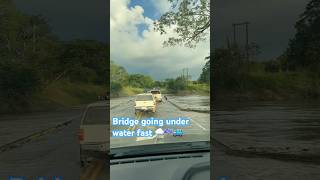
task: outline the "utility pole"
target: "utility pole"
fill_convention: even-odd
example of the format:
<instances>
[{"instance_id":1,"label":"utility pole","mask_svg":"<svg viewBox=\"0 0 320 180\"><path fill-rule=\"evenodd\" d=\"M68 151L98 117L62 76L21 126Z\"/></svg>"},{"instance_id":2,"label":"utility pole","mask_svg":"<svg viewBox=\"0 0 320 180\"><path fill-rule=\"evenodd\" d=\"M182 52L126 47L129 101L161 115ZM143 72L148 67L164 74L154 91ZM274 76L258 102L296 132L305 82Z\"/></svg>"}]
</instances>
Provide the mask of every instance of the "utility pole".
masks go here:
<instances>
[{"instance_id":1,"label":"utility pole","mask_svg":"<svg viewBox=\"0 0 320 180\"><path fill-rule=\"evenodd\" d=\"M35 52L35 47L36 39L35 35L36 37L35 32L35 25L33 21L32 30L32 51Z\"/></svg>"},{"instance_id":2,"label":"utility pole","mask_svg":"<svg viewBox=\"0 0 320 180\"><path fill-rule=\"evenodd\" d=\"M249 61L249 29L248 31L249 22L245 22L246 30L246 53L247 61Z\"/></svg>"},{"instance_id":3,"label":"utility pole","mask_svg":"<svg viewBox=\"0 0 320 180\"><path fill-rule=\"evenodd\" d=\"M237 44L236 39L236 24L232 24L233 26L233 44L236 45Z\"/></svg>"},{"instance_id":4,"label":"utility pole","mask_svg":"<svg viewBox=\"0 0 320 180\"><path fill-rule=\"evenodd\" d=\"M182 75L181 76L183 80L184 78L184 67L182 70Z\"/></svg>"},{"instance_id":5,"label":"utility pole","mask_svg":"<svg viewBox=\"0 0 320 180\"><path fill-rule=\"evenodd\" d=\"M245 47L246 51L246 57L248 61L249 59L249 24L250 24L247 20L246 22L238 23L234 23L232 24L233 28L234 38L234 44L237 44L236 39L236 27L239 26L245 26L246 32L246 43Z\"/></svg>"},{"instance_id":6,"label":"utility pole","mask_svg":"<svg viewBox=\"0 0 320 180\"><path fill-rule=\"evenodd\" d=\"M187 74L187 82L186 80L187 84L188 85L189 78L188 69L189 68L186 68Z\"/></svg>"},{"instance_id":7,"label":"utility pole","mask_svg":"<svg viewBox=\"0 0 320 180\"><path fill-rule=\"evenodd\" d=\"M189 79L188 68L186 68L187 74L187 81Z\"/></svg>"}]
</instances>

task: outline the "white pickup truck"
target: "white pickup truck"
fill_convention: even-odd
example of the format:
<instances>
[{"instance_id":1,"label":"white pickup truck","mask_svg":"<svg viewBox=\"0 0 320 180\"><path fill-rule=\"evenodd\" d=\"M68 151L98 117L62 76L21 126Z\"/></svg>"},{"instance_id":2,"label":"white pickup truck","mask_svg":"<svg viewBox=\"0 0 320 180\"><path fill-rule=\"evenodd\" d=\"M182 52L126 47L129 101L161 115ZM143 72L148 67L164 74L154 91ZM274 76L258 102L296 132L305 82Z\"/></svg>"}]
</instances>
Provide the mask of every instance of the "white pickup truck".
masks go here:
<instances>
[{"instance_id":1,"label":"white pickup truck","mask_svg":"<svg viewBox=\"0 0 320 180\"><path fill-rule=\"evenodd\" d=\"M156 101L158 102L162 102L162 98L161 91L159 90L150 90L149 92L154 96Z\"/></svg>"},{"instance_id":2,"label":"white pickup truck","mask_svg":"<svg viewBox=\"0 0 320 180\"><path fill-rule=\"evenodd\" d=\"M101 102L89 105L88 105L82 117L79 133L78 135L80 143L80 158L82 167L90 158L98 156L106 156L109 150L109 128L107 108L107 102Z\"/></svg>"},{"instance_id":3,"label":"white pickup truck","mask_svg":"<svg viewBox=\"0 0 320 180\"><path fill-rule=\"evenodd\" d=\"M139 112L140 111L152 111L153 113L156 112L156 101L154 96L150 93L144 93L142 94L138 94L135 100L135 113Z\"/></svg>"}]
</instances>

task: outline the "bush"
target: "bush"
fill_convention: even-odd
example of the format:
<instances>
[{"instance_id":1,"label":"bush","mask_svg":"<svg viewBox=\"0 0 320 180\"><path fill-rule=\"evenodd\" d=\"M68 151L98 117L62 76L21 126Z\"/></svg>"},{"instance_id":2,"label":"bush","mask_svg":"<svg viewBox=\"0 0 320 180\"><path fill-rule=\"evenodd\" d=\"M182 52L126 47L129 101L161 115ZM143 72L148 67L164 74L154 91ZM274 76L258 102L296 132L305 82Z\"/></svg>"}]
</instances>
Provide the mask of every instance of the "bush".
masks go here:
<instances>
[{"instance_id":1,"label":"bush","mask_svg":"<svg viewBox=\"0 0 320 180\"><path fill-rule=\"evenodd\" d=\"M172 79L168 80L167 84L167 88L169 92L176 93L180 91L186 90L187 88L187 84L185 80L186 79L181 78L183 77L179 77L175 79Z\"/></svg>"},{"instance_id":2,"label":"bush","mask_svg":"<svg viewBox=\"0 0 320 180\"><path fill-rule=\"evenodd\" d=\"M120 91L122 90L122 86L121 83L116 82L112 81L111 80L110 87L110 93L112 97L117 96L118 96Z\"/></svg>"},{"instance_id":3,"label":"bush","mask_svg":"<svg viewBox=\"0 0 320 180\"><path fill-rule=\"evenodd\" d=\"M13 108L13 110L16 106L23 105L27 105L30 99L41 87L41 83L40 78L36 71L24 65L18 63L12 62L6 62L0 63L0 98L2 102L7 104L8 108Z\"/></svg>"}]
</instances>

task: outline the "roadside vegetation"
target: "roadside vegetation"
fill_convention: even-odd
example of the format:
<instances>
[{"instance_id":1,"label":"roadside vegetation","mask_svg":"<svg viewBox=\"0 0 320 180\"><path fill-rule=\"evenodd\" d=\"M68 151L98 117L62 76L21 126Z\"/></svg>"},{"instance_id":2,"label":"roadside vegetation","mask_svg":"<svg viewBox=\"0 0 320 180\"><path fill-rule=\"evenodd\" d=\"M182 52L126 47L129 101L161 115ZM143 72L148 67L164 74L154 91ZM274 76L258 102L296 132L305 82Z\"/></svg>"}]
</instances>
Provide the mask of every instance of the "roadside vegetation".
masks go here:
<instances>
[{"instance_id":1,"label":"roadside vegetation","mask_svg":"<svg viewBox=\"0 0 320 180\"><path fill-rule=\"evenodd\" d=\"M307 6L305 11L300 17L295 26L296 30L296 35L291 39L285 52L277 58L266 61L256 58L259 51L258 46L251 44L249 48L250 56L250 60L246 59L244 50L236 45L230 45L226 48L219 48L214 51L213 66L213 77L216 85L217 97L244 99L275 100L307 99L312 100L320 98L320 48L319 44L320 40L320 0L312 0Z\"/></svg>"},{"instance_id":2,"label":"roadside vegetation","mask_svg":"<svg viewBox=\"0 0 320 180\"><path fill-rule=\"evenodd\" d=\"M313 99L320 99L320 28L320 0L311 0L295 24L296 32L295 36L289 41L287 49L279 57L269 60L261 59L257 58L261 50L257 44L251 43L248 48L249 58L246 57L246 49L235 44L228 43L226 47L216 49L211 53L200 77L200 82L211 77L215 85L211 87L216 99L232 98L239 100L243 99L266 100ZM210 1L204 0L197 4L195 0L184 0L180 1L174 0L168 0L176 10L165 13L161 17L155 24L155 29L161 34L166 34L166 28L174 26L177 36L168 38L163 44L165 46L172 46L183 45L192 48L196 46L199 42L208 38L208 34L206 30L210 28ZM212 68L210 72L210 60Z\"/></svg>"},{"instance_id":3,"label":"roadside vegetation","mask_svg":"<svg viewBox=\"0 0 320 180\"><path fill-rule=\"evenodd\" d=\"M160 88L163 93L167 93L179 95L195 94L208 95L210 94L209 76L203 75L204 74L208 74L209 69L205 67L198 81L193 81L185 76L181 76L171 79L167 79L160 81L153 80L150 76L139 74L129 74L125 69L125 68L115 64L113 61L111 61L110 68L111 75L110 73L111 80L110 87L111 97L129 96L144 92L146 90L153 88Z\"/></svg>"},{"instance_id":4,"label":"roadside vegetation","mask_svg":"<svg viewBox=\"0 0 320 180\"><path fill-rule=\"evenodd\" d=\"M27 15L20 12L16 9L14 3L10 0L1 0L0 7L1 14L0 23L0 102L0 112L6 113L11 112L21 112L37 110L45 110L53 107L70 106L91 102L96 100L96 95L102 95L106 94L107 86L108 47L104 43L88 40L82 40L62 41L53 34L50 27L45 18L41 16Z\"/></svg>"}]
</instances>

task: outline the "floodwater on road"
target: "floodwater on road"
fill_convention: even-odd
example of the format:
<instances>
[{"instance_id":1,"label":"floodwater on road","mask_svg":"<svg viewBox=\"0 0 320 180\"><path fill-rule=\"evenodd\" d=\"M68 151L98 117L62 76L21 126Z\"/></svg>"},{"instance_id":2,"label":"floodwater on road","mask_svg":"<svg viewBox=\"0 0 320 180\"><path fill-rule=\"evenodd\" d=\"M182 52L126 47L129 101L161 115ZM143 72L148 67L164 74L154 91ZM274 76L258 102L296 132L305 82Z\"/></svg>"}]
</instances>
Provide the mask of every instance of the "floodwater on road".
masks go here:
<instances>
[{"instance_id":1,"label":"floodwater on road","mask_svg":"<svg viewBox=\"0 0 320 180\"><path fill-rule=\"evenodd\" d=\"M320 154L320 105L316 103L306 103L292 102L288 103L256 102L239 103L230 103L227 105L221 105L216 107L219 109L215 109L213 117L213 137L231 147L243 149L249 148L262 149L265 151L282 152L297 154L305 153Z\"/></svg>"},{"instance_id":2,"label":"floodwater on road","mask_svg":"<svg viewBox=\"0 0 320 180\"><path fill-rule=\"evenodd\" d=\"M287 102L283 103L267 102L225 102L222 104L217 104L211 117L213 124L211 137L220 142L220 143L213 143L213 167L214 177L225 176L231 179L244 180L269 179L285 180L290 179L294 180L307 179L320 179L320 166L319 161L313 163L309 163L301 161L290 161L276 157L282 154L288 154L293 158L299 156L303 157L306 156L319 158L320 150L320 103L304 102ZM259 156L251 156L247 154L244 156L227 153L221 143L235 150L244 150L250 152L264 152ZM262 155L265 153L275 153L273 158Z\"/></svg>"},{"instance_id":3,"label":"floodwater on road","mask_svg":"<svg viewBox=\"0 0 320 180\"><path fill-rule=\"evenodd\" d=\"M180 107L184 109L197 110L205 110L209 111L210 109L210 97L208 96L197 95L181 96L170 96L169 94L168 98L169 100L174 102L174 103L179 105Z\"/></svg>"},{"instance_id":4,"label":"floodwater on road","mask_svg":"<svg viewBox=\"0 0 320 180\"><path fill-rule=\"evenodd\" d=\"M110 118L117 117L128 117L134 119L146 119L152 117L156 119L174 119L179 117L190 118L191 126L182 126L170 127L165 125L162 127L156 126L142 127L139 125L134 127L122 126L111 126L111 130L121 130L126 129L135 130L139 129L146 130L151 129L153 132L159 128L164 130L170 128L174 130L177 129L181 129L185 134L181 137L174 137L170 134L166 134L162 137L155 136L155 134L151 137L134 137L126 138L112 137L112 131L110 135L111 137L111 147L130 146L141 145L145 144L166 143L192 141L208 141L210 137L210 117L209 113L196 112L188 111L182 111L180 110L169 102L165 100L157 105L157 109L155 113L147 113L135 114L134 105L134 97L128 97L127 99L123 98L120 101L119 99L111 100L110 106L115 108L111 109L110 114ZM195 101L199 102L202 101L199 97L197 98L191 96L185 96L184 99L186 100L190 97L190 102ZM168 96L168 99L173 100L180 98L176 96ZM205 101L209 98L206 96Z\"/></svg>"}]
</instances>

